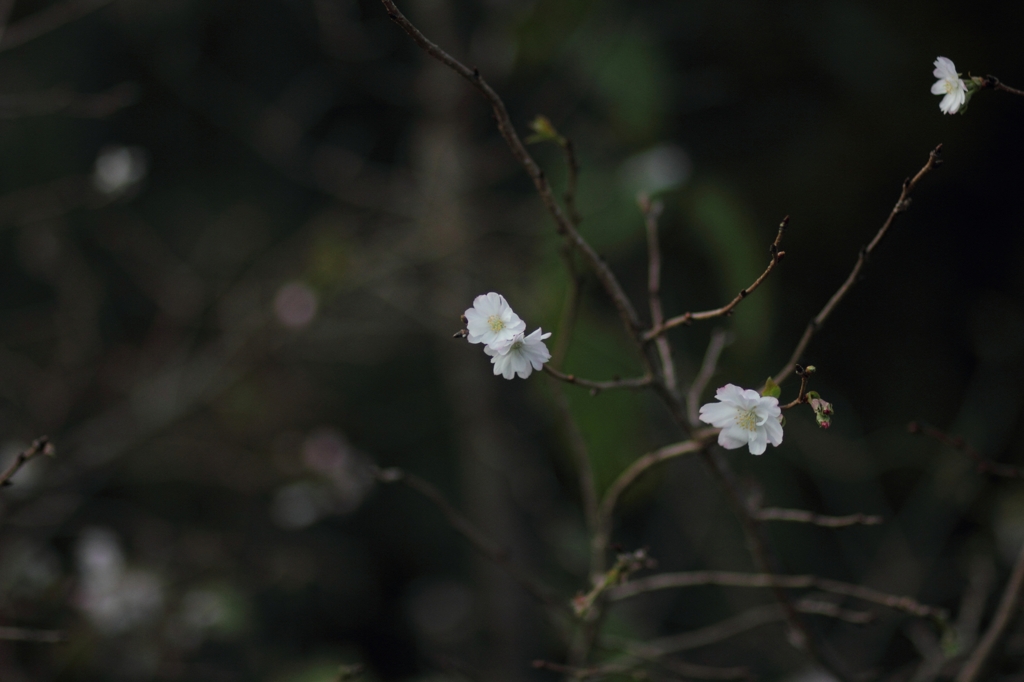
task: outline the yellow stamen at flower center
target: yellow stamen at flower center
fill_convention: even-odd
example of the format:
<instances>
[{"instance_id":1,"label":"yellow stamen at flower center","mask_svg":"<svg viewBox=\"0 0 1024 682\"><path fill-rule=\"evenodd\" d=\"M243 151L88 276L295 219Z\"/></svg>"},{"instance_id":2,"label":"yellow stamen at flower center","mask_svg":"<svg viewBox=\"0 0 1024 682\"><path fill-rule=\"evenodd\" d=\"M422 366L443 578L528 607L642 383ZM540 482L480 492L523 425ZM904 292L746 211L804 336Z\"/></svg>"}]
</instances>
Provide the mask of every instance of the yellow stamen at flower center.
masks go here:
<instances>
[{"instance_id":1,"label":"yellow stamen at flower center","mask_svg":"<svg viewBox=\"0 0 1024 682\"><path fill-rule=\"evenodd\" d=\"M742 428L751 431L755 431L758 419L756 413L751 410L737 410L736 424Z\"/></svg>"},{"instance_id":2,"label":"yellow stamen at flower center","mask_svg":"<svg viewBox=\"0 0 1024 682\"><path fill-rule=\"evenodd\" d=\"M959 89L958 84L948 79L945 82L945 90L947 94L953 93Z\"/></svg>"},{"instance_id":3,"label":"yellow stamen at flower center","mask_svg":"<svg viewBox=\"0 0 1024 682\"><path fill-rule=\"evenodd\" d=\"M493 315L487 318L487 322L491 330L495 332L498 332L505 328L505 324L498 315Z\"/></svg>"}]
</instances>

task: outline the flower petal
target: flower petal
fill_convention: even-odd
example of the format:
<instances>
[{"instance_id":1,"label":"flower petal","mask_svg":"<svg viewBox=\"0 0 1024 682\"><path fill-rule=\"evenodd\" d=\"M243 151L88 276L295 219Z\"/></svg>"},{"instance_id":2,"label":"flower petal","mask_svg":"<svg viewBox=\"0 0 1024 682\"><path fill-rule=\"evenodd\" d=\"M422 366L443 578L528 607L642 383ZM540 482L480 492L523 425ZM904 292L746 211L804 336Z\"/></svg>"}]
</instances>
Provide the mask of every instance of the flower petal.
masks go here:
<instances>
[{"instance_id":1,"label":"flower petal","mask_svg":"<svg viewBox=\"0 0 1024 682\"><path fill-rule=\"evenodd\" d=\"M752 455L760 455L764 453L767 447L768 439L765 429L760 428L750 432L749 441L749 450Z\"/></svg>"},{"instance_id":2,"label":"flower petal","mask_svg":"<svg viewBox=\"0 0 1024 682\"><path fill-rule=\"evenodd\" d=\"M700 421L716 427L724 427L732 424L735 420L737 409L735 406L720 402L715 403L709 403L701 406L699 417Z\"/></svg>"},{"instance_id":3,"label":"flower petal","mask_svg":"<svg viewBox=\"0 0 1024 682\"><path fill-rule=\"evenodd\" d=\"M727 384L721 387L716 390L716 398L722 402L738 406L742 404L743 390L741 387L731 384Z\"/></svg>"},{"instance_id":4,"label":"flower petal","mask_svg":"<svg viewBox=\"0 0 1024 682\"><path fill-rule=\"evenodd\" d=\"M765 424L764 429L768 440L774 447L778 447L782 443L783 437L783 428L780 421L779 421L777 417L769 419Z\"/></svg>"},{"instance_id":5,"label":"flower petal","mask_svg":"<svg viewBox=\"0 0 1024 682\"><path fill-rule=\"evenodd\" d=\"M718 439L718 444L725 449L738 449L748 444L749 436L749 432L735 425L733 425L723 429L719 434Z\"/></svg>"}]
</instances>

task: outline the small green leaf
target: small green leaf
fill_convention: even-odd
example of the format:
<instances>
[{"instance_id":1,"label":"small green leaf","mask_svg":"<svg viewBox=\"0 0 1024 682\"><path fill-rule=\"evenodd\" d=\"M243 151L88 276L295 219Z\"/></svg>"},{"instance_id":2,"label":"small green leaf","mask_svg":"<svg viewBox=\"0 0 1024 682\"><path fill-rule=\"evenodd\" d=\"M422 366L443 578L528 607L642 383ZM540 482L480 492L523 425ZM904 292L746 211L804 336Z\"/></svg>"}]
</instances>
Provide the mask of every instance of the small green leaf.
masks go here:
<instances>
[{"instance_id":1,"label":"small green leaf","mask_svg":"<svg viewBox=\"0 0 1024 682\"><path fill-rule=\"evenodd\" d=\"M781 396L781 387L775 383L773 379L770 376L766 381L765 387L761 390L761 395L765 397L773 397L777 398Z\"/></svg>"}]
</instances>

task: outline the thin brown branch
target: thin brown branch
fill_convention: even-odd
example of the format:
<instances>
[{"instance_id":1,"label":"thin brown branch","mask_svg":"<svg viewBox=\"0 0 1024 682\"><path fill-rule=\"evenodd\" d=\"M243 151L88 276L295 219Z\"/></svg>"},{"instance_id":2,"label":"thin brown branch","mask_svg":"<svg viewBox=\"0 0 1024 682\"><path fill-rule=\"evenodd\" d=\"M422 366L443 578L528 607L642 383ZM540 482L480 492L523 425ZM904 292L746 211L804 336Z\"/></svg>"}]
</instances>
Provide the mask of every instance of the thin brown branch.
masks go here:
<instances>
[{"instance_id":1,"label":"thin brown branch","mask_svg":"<svg viewBox=\"0 0 1024 682\"><path fill-rule=\"evenodd\" d=\"M555 221L558 232L566 237L583 256L612 300L624 324L632 337L637 338L641 329L639 317L614 274L608 266L577 230L572 221L559 206L546 176L524 146L513 125L503 101L476 69L471 69L450 55L427 38L403 15L392 0L381 0L391 19L397 24L429 55L447 66L465 79L482 94L492 107L497 127L517 161L522 165L531 179L546 209Z\"/></svg>"},{"instance_id":2,"label":"thin brown branch","mask_svg":"<svg viewBox=\"0 0 1024 682\"><path fill-rule=\"evenodd\" d=\"M609 648L623 650L630 655L650 659L720 643L761 625L785 620L786 615L782 606L776 602L752 608L739 614L704 627L642 643L622 640L614 637L604 637L602 643ZM830 617L856 624L867 624L875 619L875 614L865 611L854 611L843 609L829 602L805 598L794 602L794 608L801 613Z\"/></svg>"},{"instance_id":3,"label":"thin brown branch","mask_svg":"<svg viewBox=\"0 0 1024 682\"><path fill-rule=\"evenodd\" d=\"M591 394L596 395L602 391L613 389L638 389L651 385L652 381L651 376L646 376L629 379L617 379L609 381L593 381L577 377L572 374L565 374L553 368L549 364L545 364L543 370L548 374L556 379L568 383L591 389Z\"/></svg>"},{"instance_id":4,"label":"thin brown branch","mask_svg":"<svg viewBox=\"0 0 1024 682\"><path fill-rule=\"evenodd\" d=\"M801 378L801 383L799 388L797 397L791 402L781 406L780 409L785 410L792 408L807 401L806 394L806 390L810 375L810 372L806 371L800 365L796 365L796 372Z\"/></svg>"},{"instance_id":5,"label":"thin brown branch","mask_svg":"<svg viewBox=\"0 0 1024 682\"><path fill-rule=\"evenodd\" d=\"M760 521L785 521L811 524L824 527L837 528L858 525L880 525L884 520L881 516L859 513L842 516L832 516L822 515L805 510L768 507L759 509L752 512L752 516Z\"/></svg>"},{"instance_id":6,"label":"thin brown branch","mask_svg":"<svg viewBox=\"0 0 1024 682\"><path fill-rule=\"evenodd\" d=\"M393 467L385 469L375 469L374 474L380 483L401 483L418 492L429 500L440 510L454 530L463 536L478 552L491 561L505 569L514 580L537 600L548 607L565 610L562 600L544 585L525 573L513 564L507 551L488 537L458 511L433 484L415 475L398 468Z\"/></svg>"},{"instance_id":7,"label":"thin brown branch","mask_svg":"<svg viewBox=\"0 0 1024 682\"><path fill-rule=\"evenodd\" d=\"M67 636L64 632L53 630L43 630L6 626L0 626L0 640L7 641L17 641L41 643L60 643L68 640Z\"/></svg>"},{"instance_id":8,"label":"thin brown branch","mask_svg":"<svg viewBox=\"0 0 1024 682\"><path fill-rule=\"evenodd\" d=\"M703 392L716 370L718 361L722 351L730 341L730 333L722 329L714 329L712 333L700 368L687 394L687 413L690 424L695 427L700 426L699 415L699 404Z\"/></svg>"},{"instance_id":9,"label":"thin brown branch","mask_svg":"<svg viewBox=\"0 0 1024 682\"><path fill-rule=\"evenodd\" d=\"M611 588L608 593L609 600L616 601L653 591L664 589L711 585L754 588L811 589L855 598L920 617L944 621L949 617L944 609L922 604L908 596L892 595L867 587L820 577L815 575L783 575L760 573L743 573L723 571L694 571L687 572L659 574L639 579Z\"/></svg>"},{"instance_id":10,"label":"thin brown branch","mask_svg":"<svg viewBox=\"0 0 1024 682\"><path fill-rule=\"evenodd\" d=\"M957 675L956 682L974 682L980 677L990 658L996 645L1001 639L1007 627L1017 612L1021 602L1021 595L1024 588L1024 546L1019 553L1009 580L1005 588L996 612L987 630Z\"/></svg>"},{"instance_id":11,"label":"thin brown branch","mask_svg":"<svg viewBox=\"0 0 1024 682\"><path fill-rule=\"evenodd\" d=\"M602 498L599 509L599 533L594 541L604 550L608 545L615 508L624 491L629 487L644 473L656 465L682 455L694 453L708 446L712 437L717 435L720 429L705 429L696 433L693 439L662 447L646 454L637 459L618 476L609 487Z\"/></svg>"},{"instance_id":12,"label":"thin brown branch","mask_svg":"<svg viewBox=\"0 0 1024 682\"><path fill-rule=\"evenodd\" d=\"M777 235L773 243L769 247L771 259L765 271L748 287L740 291L734 299L724 306L712 310L697 312L688 312L670 319L659 325L653 325L651 329L644 333L643 340L649 340L660 336L667 330L677 326L690 324L693 320L704 320L728 315L747 297L759 287L785 255L784 251L779 250L784 232L790 218L786 215L780 223Z\"/></svg>"},{"instance_id":13,"label":"thin brown branch","mask_svg":"<svg viewBox=\"0 0 1024 682\"><path fill-rule=\"evenodd\" d=\"M967 456L973 463L978 472L1006 478L1024 478L1024 468L992 461L979 454L964 438L957 436L951 436L940 430L929 425L916 422L912 422L907 426L910 433L923 435L947 445Z\"/></svg>"},{"instance_id":14,"label":"thin brown branch","mask_svg":"<svg viewBox=\"0 0 1024 682\"><path fill-rule=\"evenodd\" d=\"M40 455L54 456L55 452L54 447L47 436L42 436L33 441L29 447L18 454L8 468L0 474L0 487L12 484L11 478L29 461Z\"/></svg>"},{"instance_id":15,"label":"thin brown branch","mask_svg":"<svg viewBox=\"0 0 1024 682\"><path fill-rule=\"evenodd\" d=\"M646 195L641 195L638 201L645 223L649 259L648 276L648 297L652 328L661 328L664 322L664 316L660 294L661 284L661 258L658 231L658 221L663 210L663 204L657 201L652 203ZM669 342L666 336L662 334L654 338L661 366L664 385L668 391L675 393L677 389L677 376Z\"/></svg>"},{"instance_id":16,"label":"thin brown branch","mask_svg":"<svg viewBox=\"0 0 1024 682\"><path fill-rule=\"evenodd\" d=\"M941 143L931 151L927 162L915 175L904 180L899 198L884 223L869 244L862 249L850 274L821 310L810 322L787 363L774 377L775 382L780 384L792 374L815 333L824 323L835 308L847 294L856 282L868 259L888 232L896 217L908 209L911 202L911 195L922 178L943 162L939 158L942 147Z\"/></svg>"},{"instance_id":17,"label":"thin brown branch","mask_svg":"<svg viewBox=\"0 0 1024 682\"><path fill-rule=\"evenodd\" d=\"M8 26L0 38L0 52L13 49L44 35L88 14L110 3L112 0L67 0L52 5Z\"/></svg>"},{"instance_id":18,"label":"thin brown branch","mask_svg":"<svg viewBox=\"0 0 1024 682\"><path fill-rule=\"evenodd\" d=\"M1002 91L1021 96L1024 96L1024 90L1022 90L1005 85L997 77L990 75L980 78L980 84L982 88Z\"/></svg>"}]
</instances>

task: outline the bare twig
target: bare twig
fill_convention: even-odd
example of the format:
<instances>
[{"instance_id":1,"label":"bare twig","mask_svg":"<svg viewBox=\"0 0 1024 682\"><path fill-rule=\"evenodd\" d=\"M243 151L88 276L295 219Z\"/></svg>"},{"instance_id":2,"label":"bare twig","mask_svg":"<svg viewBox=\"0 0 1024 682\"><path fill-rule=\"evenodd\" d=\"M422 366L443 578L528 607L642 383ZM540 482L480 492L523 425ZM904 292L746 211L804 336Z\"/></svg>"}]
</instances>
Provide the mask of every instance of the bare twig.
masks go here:
<instances>
[{"instance_id":1,"label":"bare twig","mask_svg":"<svg viewBox=\"0 0 1024 682\"><path fill-rule=\"evenodd\" d=\"M524 168L531 179L546 209L555 221L559 233L563 235L578 249L609 295L630 335L636 339L640 333L641 325L637 313L612 271L578 231L571 220L559 206L544 173L526 149L514 128L503 101L476 69L471 69L426 38L401 12L392 0L381 0L391 19L397 24L426 52L461 76L480 92L491 105L498 129L516 159Z\"/></svg>"},{"instance_id":2,"label":"bare twig","mask_svg":"<svg viewBox=\"0 0 1024 682\"><path fill-rule=\"evenodd\" d=\"M781 604L773 603L751 608L744 612L710 625L643 643L624 640L614 637L604 637L601 643L609 648L620 649L631 655L643 657L649 659L720 643L746 631L762 625L785 620L786 614ZM876 617L872 612L845 610L831 603L806 598L794 601L794 608L801 613L826 616L856 624L867 624Z\"/></svg>"},{"instance_id":3,"label":"bare twig","mask_svg":"<svg viewBox=\"0 0 1024 682\"><path fill-rule=\"evenodd\" d=\"M651 329L644 333L644 339L649 340L660 336L667 330L677 326L689 324L695 320L704 320L729 315L742 301L759 287L786 253L778 249L789 219L787 215L780 223L776 238L769 248L771 256L771 260L765 271L749 286L741 291L734 299L724 306L711 310L693 313L688 312L665 321L663 325L653 325Z\"/></svg>"},{"instance_id":4,"label":"bare twig","mask_svg":"<svg viewBox=\"0 0 1024 682\"><path fill-rule=\"evenodd\" d=\"M907 426L910 433L923 435L943 443L966 455L974 464L977 471L991 475L1009 478L1024 478L1024 469L1010 465L991 461L980 454L965 440L958 436L951 436L934 427L916 422L912 422Z\"/></svg>"},{"instance_id":5,"label":"bare twig","mask_svg":"<svg viewBox=\"0 0 1024 682\"><path fill-rule=\"evenodd\" d=\"M54 456L55 452L55 448L47 436L42 436L33 441L29 447L17 455L14 460L4 472L0 474L0 487L4 486L11 485L11 479L24 464L36 457L40 455Z\"/></svg>"},{"instance_id":6,"label":"bare twig","mask_svg":"<svg viewBox=\"0 0 1024 682\"><path fill-rule=\"evenodd\" d=\"M591 394L596 395L601 391L613 389L634 389L643 388L652 384L652 378L648 376L629 379L618 379L607 381L593 381L577 377L572 374L565 374L553 368L549 364L545 364L543 370L548 374L556 379L568 383L591 389Z\"/></svg>"},{"instance_id":7,"label":"bare twig","mask_svg":"<svg viewBox=\"0 0 1024 682\"><path fill-rule=\"evenodd\" d=\"M648 275L648 297L652 328L661 328L664 322L664 317L660 293L661 283L661 259L658 232L658 221L663 209L663 203L656 201L652 203L646 195L640 195L638 203L645 221L649 260ZM661 364L663 381L667 389L674 393L677 389L677 377L668 339L663 335L658 335L655 339L656 346Z\"/></svg>"},{"instance_id":8,"label":"bare twig","mask_svg":"<svg viewBox=\"0 0 1024 682\"><path fill-rule=\"evenodd\" d=\"M1007 92L1015 95L1024 96L1024 90L1022 90L1005 85L997 78L991 75L987 75L979 79L981 87L986 89L990 89Z\"/></svg>"},{"instance_id":9,"label":"bare twig","mask_svg":"<svg viewBox=\"0 0 1024 682\"><path fill-rule=\"evenodd\" d=\"M687 413L690 424L695 427L699 425L699 405L702 393L715 372L720 355L725 346L730 342L730 333L722 329L716 329L712 331L710 340L706 350L702 364L687 394Z\"/></svg>"},{"instance_id":10,"label":"bare twig","mask_svg":"<svg viewBox=\"0 0 1024 682\"><path fill-rule=\"evenodd\" d=\"M980 677L990 658L996 645L1002 637L1007 627L1017 612L1021 601L1021 594L1024 589L1024 546L1019 553L1009 580L1005 588L996 612L985 633L957 675L956 682L974 682Z\"/></svg>"},{"instance_id":11,"label":"bare twig","mask_svg":"<svg viewBox=\"0 0 1024 682\"><path fill-rule=\"evenodd\" d=\"M842 516L832 516L822 515L805 510L778 508L762 508L752 511L752 516L760 521L783 521L807 523L819 526L835 528L857 525L878 525L884 521L881 516L859 513Z\"/></svg>"},{"instance_id":12,"label":"bare twig","mask_svg":"<svg viewBox=\"0 0 1024 682\"><path fill-rule=\"evenodd\" d=\"M862 249L850 274L821 310L809 323L786 365L775 375L774 381L780 384L792 374L813 336L856 282L869 257L888 232L896 217L909 208L912 193L921 179L943 162L939 158L942 147L941 143L931 151L927 162L915 175L904 180L899 198L884 223L869 244Z\"/></svg>"},{"instance_id":13,"label":"bare twig","mask_svg":"<svg viewBox=\"0 0 1024 682\"><path fill-rule=\"evenodd\" d=\"M808 399L806 391L810 376L816 371L812 365L806 368L796 364L795 373L801 378L801 382L797 396L794 400L787 404L780 406L783 410L790 409L800 404L806 403Z\"/></svg>"},{"instance_id":14,"label":"bare twig","mask_svg":"<svg viewBox=\"0 0 1024 682\"><path fill-rule=\"evenodd\" d=\"M68 640L67 636L64 632L53 630L43 630L6 626L0 626L0 640L9 641L19 641L41 643L60 643Z\"/></svg>"},{"instance_id":15,"label":"bare twig","mask_svg":"<svg viewBox=\"0 0 1024 682\"><path fill-rule=\"evenodd\" d=\"M507 551L488 537L460 513L433 484L415 475L398 468L393 467L385 469L375 469L374 473L378 481L385 483L402 483L418 492L431 501L444 515L452 527L468 541L478 552L507 571L513 579L536 599L547 606L561 610L565 609L561 599L548 588L525 573L513 564Z\"/></svg>"},{"instance_id":16,"label":"bare twig","mask_svg":"<svg viewBox=\"0 0 1024 682\"><path fill-rule=\"evenodd\" d=\"M610 533L611 521L617 503L624 491L644 473L656 465L682 455L698 452L709 444L711 439L718 434L719 429L705 429L696 433L693 439L662 447L646 454L637 459L618 476L609 487L601 501L599 517L601 521L600 527L606 544Z\"/></svg>"},{"instance_id":17,"label":"bare twig","mask_svg":"<svg viewBox=\"0 0 1024 682\"><path fill-rule=\"evenodd\" d=\"M8 26L0 39L0 52L16 48L96 10L110 3L112 0L67 0L50 6Z\"/></svg>"},{"instance_id":18,"label":"bare twig","mask_svg":"<svg viewBox=\"0 0 1024 682\"><path fill-rule=\"evenodd\" d=\"M757 588L814 589L859 599L904 612L915 616L943 621L949 617L944 609L922 604L910 597L887 594L871 588L812 575L782 575L759 573L742 573L722 571L694 571L687 572L659 574L639 579L611 588L608 592L609 599L616 601L632 597L644 593L662 589L710 585Z\"/></svg>"}]
</instances>

